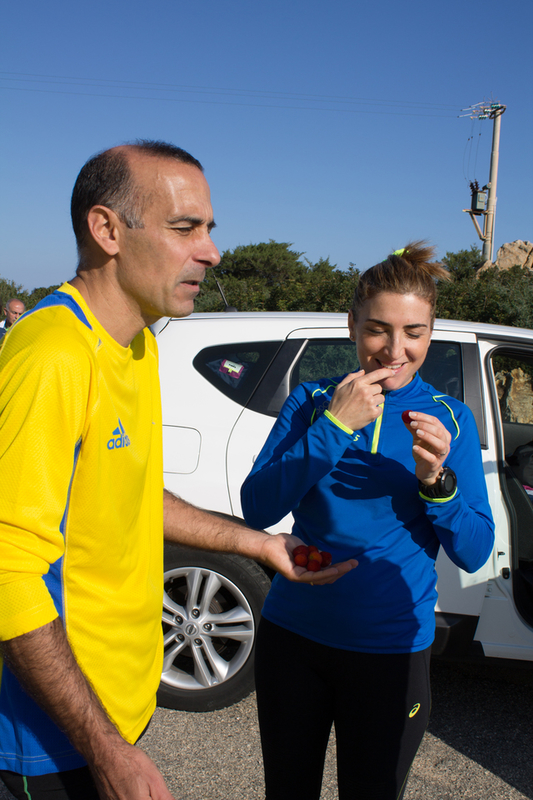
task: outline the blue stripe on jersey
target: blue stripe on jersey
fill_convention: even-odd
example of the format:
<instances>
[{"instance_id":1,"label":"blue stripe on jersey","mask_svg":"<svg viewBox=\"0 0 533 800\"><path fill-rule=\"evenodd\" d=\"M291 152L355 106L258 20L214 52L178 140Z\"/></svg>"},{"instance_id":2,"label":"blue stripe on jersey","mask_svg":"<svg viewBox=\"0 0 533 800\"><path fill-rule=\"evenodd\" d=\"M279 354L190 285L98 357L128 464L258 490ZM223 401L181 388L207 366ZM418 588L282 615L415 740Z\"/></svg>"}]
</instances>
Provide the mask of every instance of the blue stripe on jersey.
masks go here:
<instances>
[{"instance_id":1,"label":"blue stripe on jersey","mask_svg":"<svg viewBox=\"0 0 533 800\"><path fill-rule=\"evenodd\" d=\"M48 572L43 577L44 582L47 587L54 602L55 607L59 616L64 620L64 605L63 576L62 572L63 566L63 556L51 565ZM78 460L82 441L81 436L76 445L74 453L74 460L65 509L60 525L60 531L65 537L65 529L69 508L72 483Z\"/></svg>"},{"instance_id":2,"label":"blue stripe on jersey","mask_svg":"<svg viewBox=\"0 0 533 800\"><path fill-rule=\"evenodd\" d=\"M29 696L21 687L17 679L4 663L0 693L0 706L5 709L16 708L17 725L14 729L12 721L6 714L0 713L0 740L2 744L2 752L0 760L0 769L6 769L20 774L35 775L78 768L85 765L85 760L73 747L65 734L54 724L50 718ZM21 754L21 737L24 741L24 755Z\"/></svg>"},{"instance_id":3,"label":"blue stripe on jersey","mask_svg":"<svg viewBox=\"0 0 533 800\"><path fill-rule=\"evenodd\" d=\"M64 306L70 309L82 323L92 330L92 327L84 313L72 296L64 292L57 290L51 294L44 298L32 309L22 316L27 316L41 309L56 306Z\"/></svg>"},{"instance_id":4,"label":"blue stripe on jersey","mask_svg":"<svg viewBox=\"0 0 533 800\"><path fill-rule=\"evenodd\" d=\"M62 568L63 568L63 555L56 562L51 565L47 573L43 576L43 580L53 600L58 615L63 619L64 614Z\"/></svg>"},{"instance_id":5,"label":"blue stripe on jersey","mask_svg":"<svg viewBox=\"0 0 533 800\"><path fill-rule=\"evenodd\" d=\"M77 768L85 765L85 760L74 749L67 738L21 687L19 681L4 663L0 691L0 740L2 744L2 752L0 756L0 768L24 774L31 775ZM53 564L43 578L53 600L59 616L64 620L63 574L63 556ZM64 537L69 507L72 482L78 461L82 441L80 437L75 447L72 472L65 510L60 526L60 530ZM17 724L22 726L26 733L23 739L23 747L14 727L10 712L12 708L16 709ZM34 731L39 731L39 737L35 736Z\"/></svg>"}]
</instances>

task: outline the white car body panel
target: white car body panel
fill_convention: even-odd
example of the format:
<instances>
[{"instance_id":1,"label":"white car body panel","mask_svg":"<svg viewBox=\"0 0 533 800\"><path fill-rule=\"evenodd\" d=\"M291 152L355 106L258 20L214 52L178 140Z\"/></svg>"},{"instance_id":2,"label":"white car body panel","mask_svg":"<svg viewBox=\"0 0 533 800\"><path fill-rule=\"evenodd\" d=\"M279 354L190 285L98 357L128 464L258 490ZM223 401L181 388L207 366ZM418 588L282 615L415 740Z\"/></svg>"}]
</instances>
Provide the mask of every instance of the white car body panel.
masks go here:
<instances>
[{"instance_id":1,"label":"white car body panel","mask_svg":"<svg viewBox=\"0 0 533 800\"><path fill-rule=\"evenodd\" d=\"M296 339L347 339L346 314L238 314L198 314L184 320L162 320L154 327L159 343L163 413L164 477L167 488L191 502L202 507L241 517L240 488L276 419L242 406L210 384L192 365L193 358L204 348L223 343L282 341ZM483 369L482 388L487 424L486 448L482 452L485 475L496 527L496 543L493 554L485 566L472 575L459 570L441 550L437 562L439 600L435 610L452 614L480 617L475 637L487 656L533 660L533 629L518 613L512 596L512 581L504 574L512 567L509 516L500 487L497 434L492 420L493 402L487 374ZM478 344L481 363L494 346L508 338L514 342L521 341L533 349L533 331L463 322L436 320L433 340ZM293 518L289 516L271 528L271 532L290 531Z\"/></svg>"}]
</instances>

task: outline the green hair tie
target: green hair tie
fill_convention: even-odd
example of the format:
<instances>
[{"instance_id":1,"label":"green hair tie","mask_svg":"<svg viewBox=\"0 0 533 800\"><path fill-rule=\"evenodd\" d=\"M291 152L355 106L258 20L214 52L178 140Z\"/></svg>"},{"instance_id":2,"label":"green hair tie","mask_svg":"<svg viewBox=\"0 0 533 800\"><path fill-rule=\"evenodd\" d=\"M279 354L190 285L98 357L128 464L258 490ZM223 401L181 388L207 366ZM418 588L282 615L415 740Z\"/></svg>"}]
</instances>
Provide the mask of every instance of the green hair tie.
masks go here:
<instances>
[{"instance_id":1,"label":"green hair tie","mask_svg":"<svg viewBox=\"0 0 533 800\"><path fill-rule=\"evenodd\" d=\"M401 257L405 254L409 252L409 251L404 248L403 248L393 252L392 255L396 256Z\"/></svg>"}]
</instances>

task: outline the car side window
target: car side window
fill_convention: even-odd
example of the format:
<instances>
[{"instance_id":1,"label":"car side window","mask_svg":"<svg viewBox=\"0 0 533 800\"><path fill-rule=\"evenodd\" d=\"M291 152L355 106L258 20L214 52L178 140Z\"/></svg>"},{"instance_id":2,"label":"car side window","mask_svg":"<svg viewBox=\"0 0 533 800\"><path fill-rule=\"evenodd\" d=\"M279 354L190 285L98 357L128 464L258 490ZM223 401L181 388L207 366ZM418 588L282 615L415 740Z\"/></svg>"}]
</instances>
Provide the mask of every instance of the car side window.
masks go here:
<instances>
[{"instance_id":1,"label":"car side window","mask_svg":"<svg viewBox=\"0 0 533 800\"><path fill-rule=\"evenodd\" d=\"M442 393L464 402L464 391L463 370L461 352L461 347L458 343L435 340L431 344L425 361L420 369L420 375L423 381L429 384Z\"/></svg>"},{"instance_id":2,"label":"car side window","mask_svg":"<svg viewBox=\"0 0 533 800\"><path fill-rule=\"evenodd\" d=\"M290 387L291 391L299 384L304 382L315 381L321 378L338 376L357 370L359 366L355 344L348 339L317 340L309 340L301 358L294 364L291 375Z\"/></svg>"},{"instance_id":3,"label":"car side window","mask_svg":"<svg viewBox=\"0 0 533 800\"><path fill-rule=\"evenodd\" d=\"M198 353L194 359L193 366L204 378L222 393L241 405L246 405L258 383L261 379L281 345L279 341L268 342L232 343L218 345L205 348Z\"/></svg>"},{"instance_id":4,"label":"car side window","mask_svg":"<svg viewBox=\"0 0 533 800\"><path fill-rule=\"evenodd\" d=\"M346 373L356 371L359 367L355 345L347 339L309 340L305 349L299 360L293 365L290 383L291 392L300 382L314 381L321 378L341 376ZM442 393L463 401L463 384L461 350L459 343L440 341L436 340L431 343L426 359L420 370L421 378Z\"/></svg>"},{"instance_id":5,"label":"car side window","mask_svg":"<svg viewBox=\"0 0 533 800\"><path fill-rule=\"evenodd\" d=\"M527 352L519 353L500 349L492 355L491 364L500 413L500 421L503 444L503 458L500 468L500 481L504 498L510 510L513 577L513 594L520 613L531 623L531 605L533 598L533 357Z\"/></svg>"},{"instance_id":6,"label":"car side window","mask_svg":"<svg viewBox=\"0 0 533 800\"><path fill-rule=\"evenodd\" d=\"M500 350L492 359L492 367L500 410L506 460L514 454L517 448L533 441L533 358L515 353L509 353Z\"/></svg>"}]
</instances>

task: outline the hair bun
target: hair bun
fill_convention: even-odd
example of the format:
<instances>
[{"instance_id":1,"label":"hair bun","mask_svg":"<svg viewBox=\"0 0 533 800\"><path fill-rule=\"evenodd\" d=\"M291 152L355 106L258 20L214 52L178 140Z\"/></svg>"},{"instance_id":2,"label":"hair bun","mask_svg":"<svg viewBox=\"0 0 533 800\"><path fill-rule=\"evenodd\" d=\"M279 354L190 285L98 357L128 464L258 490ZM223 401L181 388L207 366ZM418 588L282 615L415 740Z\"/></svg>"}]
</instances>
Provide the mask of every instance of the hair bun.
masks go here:
<instances>
[{"instance_id":1,"label":"hair bun","mask_svg":"<svg viewBox=\"0 0 533 800\"><path fill-rule=\"evenodd\" d=\"M352 305L352 313L356 319L359 309L368 300L384 292L402 295L413 294L426 300L431 306L432 321L434 317L436 304L436 280L451 280L449 272L439 263L433 260L435 256L435 248L423 240L408 242L405 247L394 251L388 258L360 274Z\"/></svg>"}]
</instances>

